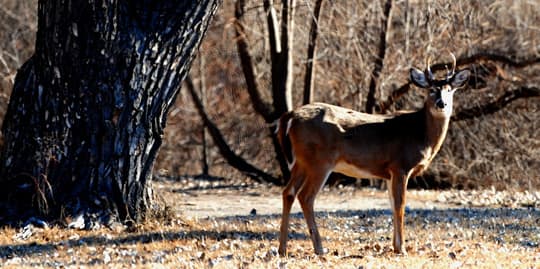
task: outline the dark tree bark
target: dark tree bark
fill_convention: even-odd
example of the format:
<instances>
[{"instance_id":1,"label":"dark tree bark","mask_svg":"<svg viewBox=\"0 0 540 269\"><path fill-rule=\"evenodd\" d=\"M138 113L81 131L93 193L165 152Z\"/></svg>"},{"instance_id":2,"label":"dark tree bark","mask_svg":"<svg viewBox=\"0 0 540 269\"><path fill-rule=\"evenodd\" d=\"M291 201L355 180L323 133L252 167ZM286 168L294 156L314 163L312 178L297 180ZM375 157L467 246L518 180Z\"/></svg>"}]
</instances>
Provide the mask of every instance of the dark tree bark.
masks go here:
<instances>
[{"instance_id":1,"label":"dark tree bark","mask_svg":"<svg viewBox=\"0 0 540 269\"><path fill-rule=\"evenodd\" d=\"M318 36L318 32L319 19L321 11L322 5L323 0L317 0L315 3L314 12L310 28L309 40L307 52L306 70L304 82L303 103L305 105L313 102L313 78L314 68L316 60L314 56L317 44Z\"/></svg>"},{"instance_id":2,"label":"dark tree bark","mask_svg":"<svg viewBox=\"0 0 540 269\"><path fill-rule=\"evenodd\" d=\"M188 71L195 53L221 0L181 1L133 1L43 0L38 3L38 29L35 54L19 69L3 126L4 142L0 169L0 222L36 215L52 218L65 214L84 214L103 217L102 221L115 220L140 220L145 217L151 203L151 189L149 185L153 164L160 146L167 113L172 104Z\"/></svg>"}]
</instances>

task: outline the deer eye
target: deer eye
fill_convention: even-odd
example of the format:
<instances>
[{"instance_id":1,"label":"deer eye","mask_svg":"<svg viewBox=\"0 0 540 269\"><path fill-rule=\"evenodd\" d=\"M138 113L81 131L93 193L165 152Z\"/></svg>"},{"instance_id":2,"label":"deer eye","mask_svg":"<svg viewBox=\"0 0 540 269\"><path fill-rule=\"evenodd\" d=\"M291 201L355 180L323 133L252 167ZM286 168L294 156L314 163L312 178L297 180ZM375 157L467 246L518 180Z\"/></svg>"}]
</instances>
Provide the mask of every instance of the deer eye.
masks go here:
<instances>
[{"instance_id":1,"label":"deer eye","mask_svg":"<svg viewBox=\"0 0 540 269\"><path fill-rule=\"evenodd\" d=\"M429 94L431 95L435 95L437 92L438 91L434 88L430 88L429 90Z\"/></svg>"}]
</instances>

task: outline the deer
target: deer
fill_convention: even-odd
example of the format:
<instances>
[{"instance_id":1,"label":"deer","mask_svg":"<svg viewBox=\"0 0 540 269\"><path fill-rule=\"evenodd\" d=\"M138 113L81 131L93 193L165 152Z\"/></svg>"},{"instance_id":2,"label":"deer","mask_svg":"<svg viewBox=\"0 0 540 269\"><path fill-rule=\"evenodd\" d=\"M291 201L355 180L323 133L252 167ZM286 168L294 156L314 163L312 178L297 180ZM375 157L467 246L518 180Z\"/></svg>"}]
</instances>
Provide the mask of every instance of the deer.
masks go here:
<instances>
[{"instance_id":1,"label":"deer","mask_svg":"<svg viewBox=\"0 0 540 269\"><path fill-rule=\"evenodd\" d=\"M456 71L456 57L452 54L453 66L443 79L437 79L431 71L429 57L425 71L410 67L409 80L416 86L429 91L422 108L414 112L400 113L393 115L380 115L368 114L342 107L324 103L311 103L285 113L278 119L276 131L279 144L291 171L289 180L282 192L282 213L278 253L282 256L287 256L287 247L290 211L296 197L299 201L309 232L315 254L323 256L324 252L314 213L314 204L316 196L322 188L331 172L337 172L354 178L373 179L386 179L393 220L393 252L399 255L407 255L404 240L405 194L409 178L417 176L427 169L442 145L447 133L452 112L454 92L466 85L471 71L465 69Z\"/></svg>"}]
</instances>

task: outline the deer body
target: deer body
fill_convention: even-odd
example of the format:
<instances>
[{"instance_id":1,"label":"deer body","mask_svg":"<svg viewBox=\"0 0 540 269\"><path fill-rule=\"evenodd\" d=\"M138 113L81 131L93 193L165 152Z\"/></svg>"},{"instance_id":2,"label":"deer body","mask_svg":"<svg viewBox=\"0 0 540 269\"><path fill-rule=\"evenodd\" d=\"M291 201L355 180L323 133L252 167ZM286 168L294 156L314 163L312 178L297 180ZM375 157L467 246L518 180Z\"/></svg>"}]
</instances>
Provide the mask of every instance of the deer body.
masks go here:
<instances>
[{"instance_id":1,"label":"deer body","mask_svg":"<svg viewBox=\"0 0 540 269\"><path fill-rule=\"evenodd\" d=\"M316 103L301 107L290 114L290 125L288 136L297 151L309 154L297 154L295 163L314 165L313 160L319 160L332 165L332 171L359 178L376 178L390 179L392 168L398 167L413 176L419 174L423 169L414 169L420 165L424 168L429 164L442 144L448 128L449 118L442 118L434 120L432 115L422 109L414 113L402 114L394 117L366 114L340 107L322 103Z\"/></svg>"},{"instance_id":2,"label":"deer body","mask_svg":"<svg viewBox=\"0 0 540 269\"><path fill-rule=\"evenodd\" d=\"M361 178L380 178L389 180L389 198L393 210L394 228L393 245L395 253L405 253L403 242L405 195L408 179L419 174L425 170L441 147L447 132L452 109L452 95L455 89L462 86L469 76L468 70L464 70L442 81L435 81L430 71L426 74L418 69L411 69L411 81L420 87L436 89L426 100L423 108L415 112L391 116L385 115L371 115L340 107L323 103L309 104L287 113L280 118L278 129L278 138L291 169L291 177L283 192L283 209L280 236L279 254L285 255L288 237L289 215L292 204L297 196L303 211L316 254L324 253L313 210L315 198L331 172L339 172L352 177Z\"/></svg>"}]
</instances>

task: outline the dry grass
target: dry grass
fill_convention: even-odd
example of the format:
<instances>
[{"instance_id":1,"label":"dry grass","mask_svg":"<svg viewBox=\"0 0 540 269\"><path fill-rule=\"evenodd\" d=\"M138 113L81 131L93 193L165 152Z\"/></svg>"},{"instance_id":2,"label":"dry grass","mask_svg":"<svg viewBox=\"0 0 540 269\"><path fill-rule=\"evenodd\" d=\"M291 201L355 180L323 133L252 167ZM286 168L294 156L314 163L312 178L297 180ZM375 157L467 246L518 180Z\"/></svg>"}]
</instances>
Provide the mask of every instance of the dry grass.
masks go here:
<instances>
[{"instance_id":1,"label":"dry grass","mask_svg":"<svg viewBox=\"0 0 540 269\"><path fill-rule=\"evenodd\" d=\"M0 264L7 268L55 267L122 268L128 267L149 268L343 268L535 268L540 261L540 210L534 206L540 202L540 193L536 193L533 207L522 207L518 204L510 204L518 207L500 207L496 202L485 208L409 209L406 216L406 241L408 256L395 256L390 249L392 228L390 211L386 209L360 210L340 207L350 194L357 194L353 188L326 190L322 193L324 203L336 205L337 210L318 210L318 222L328 253L321 257L314 255L304 219L298 212L292 215L288 258L282 258L277 255L278 234L280 214L248 214L250 208L260 208L267 205L248 203L241 209L225 209L229 213L222 216L181 213L185 207L178 202L190 197L209 197L216 205L227 204L227 199L248 201L246 192L265 198L272 196L280 197L278 190L259 185L222 185L213 181L189 186L183 182L160 181L160 190L166 202L173 206L173 215L160 221L151 221L128 229L120 226L90 231L71 230L60 227L32 229L33 234L26 238L21 236L24 229L3 228L0 234ZM468 197L481 197L485 194L464 192L454 193L447 191L442 195L448 204L466 201ZM434 191L411 191L409 197L423 200L427 205L442 197ZM373 191L372 197L386 197L385 192ZM223 192L234 193L236 197L220 196ZM279 212L280 203L274 203L275 211ZM499 193L488 193L488 196L499 197Z\"/></svg>"},{"instance_id":2,"label":"dry grass","mask_svg":"<svg viewBox=\"0 0 540 269\"><path fill-rule=\"evenodd\" d=\"M407 220L407 249L410 255L403 257L395 256L388 247L391 243L388 237L391 231L390 217L387 211L319 213L320 225L329 253L322 257L313 255L311 244L305 236L306 227L301 216L296 215L292 222L293 238L289 244L290 258L281 258L276 255L278 222L277 216L235 217L200 219L183 219L179 217L170 223L148 223L139 227L135 232L118 231L106 229L91 231L80 231L55 228L40 230L27 241L13 240L16 230L4 229L0 238L0 261L6 268L61 267L121 268L131 266L143 267L208 268L302 268L311 267L344 268L535 268L540 262L538 222L540 218L540 212L536 209L465 209L467 210L410 211Z\"/></svg>"}]
</instances>

